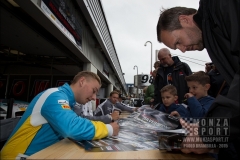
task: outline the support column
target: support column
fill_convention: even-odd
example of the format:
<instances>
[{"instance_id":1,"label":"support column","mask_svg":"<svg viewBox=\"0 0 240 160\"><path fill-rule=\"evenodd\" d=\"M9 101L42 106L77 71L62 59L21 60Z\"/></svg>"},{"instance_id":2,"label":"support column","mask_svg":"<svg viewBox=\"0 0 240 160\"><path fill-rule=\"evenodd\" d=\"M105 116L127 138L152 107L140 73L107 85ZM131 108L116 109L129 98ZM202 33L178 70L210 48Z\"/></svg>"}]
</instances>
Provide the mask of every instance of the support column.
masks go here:
<instances>
[{"instance_id":1,"label":"support column","mask_svg":"<svg viewBox=\"0 0 240 160\"><path fill-rule=\"evenodd\" d=\"M109 97L111 92L113 91L113 85L112 84L108 84L106 92L106 96Z\"/></svg>"},{"instance_id":2,"label":"support column","mask_svg":"<svg viewBox=\"0 0 240 160\"><path fill-rule=\"evenodd\" d=\"M83 66L83 71L90 71L97 74L97 69L90 63L84 63ZM96 107L96 101L92 101L92 110L95 111Z\"/></svg>"},{"instance_id":3,"label":"support column","mask_svg":"<svg viewBox=\"0 0 240 160\"><path fill-rule=\"evenodd\" d=\"M97 74L97 69L90 63L84 63L83 67L83 71L90 71Z\"/></svg>"}]
</instances>

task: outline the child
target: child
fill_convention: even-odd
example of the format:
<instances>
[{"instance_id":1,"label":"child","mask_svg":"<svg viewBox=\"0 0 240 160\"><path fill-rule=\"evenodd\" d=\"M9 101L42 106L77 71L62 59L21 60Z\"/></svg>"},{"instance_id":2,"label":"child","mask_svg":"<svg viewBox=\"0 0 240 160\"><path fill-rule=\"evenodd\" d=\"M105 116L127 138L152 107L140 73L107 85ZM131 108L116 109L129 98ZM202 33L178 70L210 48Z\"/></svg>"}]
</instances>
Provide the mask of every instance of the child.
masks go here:
<instances>
[{"instance_id":1,"label":"child","mask_svg":"<svg viewBox=\"0 0 240 160\"><path fill-rule=\"evenodd\" d=\"M185 96L187 98L188 108L190 113L190 117L195 118L199 118L204 117L205 113L207 113L207 112L214 100L214 98L210 96L208 96L208 91L210 87L210 79L208 75L208 74L203 71L199 71L189 76L185 77L187 84L189 88L189 93L186 93Z\"/></svg>"},{"instance_id":2,"label":"child","mask_svg":"<svg viewBox=\"0 0 240 160\"><path fill-rule=\"evenodd\" d=\"M179 104L175 104L175 102L178 98L177 93L177 88L172 85L167 85L163 87L160 92L161 92L161 96L163 104L160 105L159 111L170 114L171 112L175 111L179 114L177 115L183 117L188 117L189 113L188 111L183 105Z\"/></svg>"}]
</instances>

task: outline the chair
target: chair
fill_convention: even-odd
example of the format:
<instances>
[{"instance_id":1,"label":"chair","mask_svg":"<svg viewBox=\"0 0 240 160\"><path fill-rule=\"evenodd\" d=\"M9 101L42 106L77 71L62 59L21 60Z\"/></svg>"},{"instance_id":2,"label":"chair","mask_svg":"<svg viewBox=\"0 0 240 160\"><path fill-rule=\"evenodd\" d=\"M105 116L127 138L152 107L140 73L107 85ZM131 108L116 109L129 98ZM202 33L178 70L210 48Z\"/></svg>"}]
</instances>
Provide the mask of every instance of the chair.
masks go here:
<instances>
[{"instance_id":1,"label":"chair","mask_svg":"<svg viewBox=\"0 0 240 160\"><path fill-rule=\"evenodd\" d=\"M1 115L7 115L3 117L8 118L12 118L13 107L14 99L12 98L8 99L2 99L0 100L2 105L0 106L2 107L1 110Z\"/></svg>"},{"instance_id":2,"label":"chair","mask_svg":"<svg viewBox=\"0 0 240 160\"><path fill-rule=\"evenodd\" d=\"M6 118L9 119L7 118L12 118L13 107L14 99L15 98L10 98L9 100L8 98L7 107L8 105L7 109L7 113Z\"/></svg>"},{"instance_id":3,"label":"chair","mask_svg":"<svg viewBox=\"0 0 240 160\"><path fill-rule=\"evenodd\" d=\"M17 118L12 118L4 119L0 120L0 134L1 132L0 137L0 149L2 149L2 148L6 142L10 135L20 119L20 117L15 117Z\"/></svg>"},{"instance_id":4,"label":"chair","mask_svg":"<svg viewBox=\"0 0 240 160\"><path fill-rule=\"evenodd\" d=\"M0 111L0 117L1 119L5 119L6 117L6 113L7 113L5 109L2 108L2 106L1 104ZM1 102L3 101L1 100L0 100Z\"/></svg>"}]
</instances>

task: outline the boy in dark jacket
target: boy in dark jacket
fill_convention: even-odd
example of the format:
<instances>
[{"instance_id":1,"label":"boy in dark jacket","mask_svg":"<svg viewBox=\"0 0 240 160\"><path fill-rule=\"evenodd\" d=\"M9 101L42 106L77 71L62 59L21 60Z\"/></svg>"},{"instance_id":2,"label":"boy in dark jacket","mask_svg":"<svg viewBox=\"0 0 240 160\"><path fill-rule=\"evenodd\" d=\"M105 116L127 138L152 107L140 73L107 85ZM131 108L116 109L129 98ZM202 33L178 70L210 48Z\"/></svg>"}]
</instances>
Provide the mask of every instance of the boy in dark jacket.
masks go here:
<instances>
[{"instance_id":1,"label":"boy in dark jacket","mask_svg":"<svg viewBox=\"0 0 240 160\"><path fill-rule=\"evenodd\" d=\"M187 97L188 109L190 113L190 117L198 118L202 118L205 115L212 104L214 100L214 98L210 96L208 96L208 91L210 87L210 79L207 73L203 72L204 71L200 71L188 76L185 77L187 84L189 88L189 93L186 93L185 95L186 99Z\"/></svg>"},{"instance_id":2,"label":"boy in dark jacket","mask_svg":"<svg viewBox=\"0 0 240 160\"><path fill-rule=\"evenodd\" d=\"M175 104L178 98L177 93L177 88L172 85L167 85L163 87L160 92L161 92L161 96L163 104L160 104L160 106L159 111L170 114L171 112L175 111L179 114L177 115L183 117L188 117L189 114L188 111L183 105L179 104Z\"/></svg>"}]
</instances>

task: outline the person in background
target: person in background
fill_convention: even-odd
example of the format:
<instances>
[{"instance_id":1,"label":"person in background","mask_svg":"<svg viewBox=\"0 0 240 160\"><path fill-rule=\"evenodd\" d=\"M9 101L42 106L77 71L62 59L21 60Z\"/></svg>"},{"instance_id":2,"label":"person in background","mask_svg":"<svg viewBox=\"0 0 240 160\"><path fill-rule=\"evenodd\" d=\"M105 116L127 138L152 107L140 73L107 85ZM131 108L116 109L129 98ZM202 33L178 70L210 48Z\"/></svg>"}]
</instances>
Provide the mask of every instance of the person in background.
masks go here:
<instances>
[{"instance_id":1,"label":"person in background","mask_svg":"<svg viewBox=\"0 0 240 160\"><path fill-rule=\"evenodd\" d=\"M152 104L154 100L154 83L157 72L157 69L155 69L152 73L153 80L152 84L147 87L146 92L144 96L144 104L148 105L152 105Z\"/></svg>"},{"instance_id":2,"label":"person in background","mask_svg":"<svg viewBox=\"0 0 240 160\"><path fill-rule=\"evenodd\" d=\"M122 104L123 97L120 90L115 89L114 91L118 92L119 94L118 100L117 101L115 105L115 107L119 109L121 111L126 111L132 113L135 111L136 111L137 108L135 107L136 108L131 108L127 105L123 103Z\"/></svg>"},{"instance_id":3,"label":"person in background","mask_svg":"<svg viewBox=\"0 0 240 160\"><path fill-rule=\"evenodd\" d=\"M143 89L143 93L145 96L146 93L146 89L147 91L148 86L145 86Z\"/></svg>"},{"instance_id":4,"label":"person in background","mask_svg":"<svg viewBox=\"0 0 240 160\"><path fill-rule=\"evenodd\" d=\"M123 103L122 102L123 99L121 98L123 98L122 95L123 94L119 94L118 102L115 104L116 107L122 111L126 111L132 113L137 110L137 107L131 108L130 106Z\"/></svg>"},{"instance_id":5,"label":"person in background","mask_svg":"<svg viewBox=\"0 0 240 160\"><path fill-rule=\"evenodd\" d=\"M209 65L211 69L206 73L209 75L210 79L210 85L211 85L209 90L208 93L211 96L215 98L220 94L221 95L226 96L228 92L230 86L227 84L223 77L219 72L215 65L212 63L208 63L206 66L206 68L209 68Z\"/></svg>"},{"instance_id":6,"label":"person in background","mask_svg":"<svg viewBox=\"0 0 240 160\"><path fill-rule=\"evenodd\" d=\"M1 151L1 159L13 159L29 156L61 140L65 138L71 138L78 141L85 140L100 139L109 136L113 136L117 135L119 131L119 127L117 123L106 124L97 121L93 121L80 117L72 110L76 102L83 104L96 99L96 95L101 85L101 79L94 73L86 71L81 71L73 79L71 85L65 84L61 87L48 89L38 94L30 103L27 109L13 131L5 145Z\"/></svg>"},{"instance_id":7,"label":"person in background","mask_svg":"<svg viewBox=\"0 0 240 160\"><path fill-rule=\"evenodd\" d=\"M94 113L94 116L100 116L107 115L108 117L111 121L115 121L119 119L119 117L121 110L117 108L116 109L116 104L118 101L119 96L119 92L115 91L113 91L110 93L110 97L103 102L99 105L98 106ZM116 116L111 116L111 115L115 115Z\"/></svg>"},{"instance_id":8,"label":"person in background","mask_svg":"<svg viewBox=\"0 0 240 160\"><path fill-rule=\"evenodd\" d=\"M113 113L109 115L95 116L93 114L92 106L92 102L90 101L84 105L76 103L76 105L74 107L74 112L78 114L77 115L90 120L96 121L100 121L106 124L107 124L111 123L113 119L118 119L119 115L119 113L117 112L113 112Z\"/></svg>"},{"instance_id":9,"label":"person in background","mask_svg":"<svg viewBox=\"0 0 240 160\"><path fill-rule=\"evenodd\" d=\"M178 102L176 103L180 103L184 100L184 96L188 91L188 89L187 84L185 80L185 76L191 75L192 73L191 69L187 63L181 62L177 56L171 57L171 54L168 48L163 48L159 50L158 55L158 59L161 61L160 66L157 72L154 85L154 100L153 104L155 105L159 103L162 103L161 99L159 99L160 95L160 90L166 85L170 84L176 87L178 92Z\"/></svg>"},{"instance_id":10,"label":"person in background","mask_svg":"<svg viewBox=\"0 0 240 160\"><path fill-rule=\"evenodd\" d=\"M176 102L178 98L177 93L177 88L172 85L167 85L163 87L160 92L161 92L161 98L163 103L161 105L160 103L159 111L170 114L175 111L176 112L178 113L177 117L187 117L189 116L189 112L188 111L184 106L180 104L176 104L175 102Z\"/></svg>"},{"instance_id":11,"label":"person in background","mask_svg":"<svg viewBox=\"0 0 240 160\"><path fill-rule=\"evenodd\" d=\"M155 70L159 68L160 66L160 61L159 60L155 62L153 67L154 67Z\"/></svg>"},{"instance_id":12,"label":"person in background","mask_svg":"<svg viewBox=\"0 0 240 160\"><path fill-rule=\"evenodd\" d=\"M205 63L205 72L208 73L212 70L213 66L212 67L213 63L211 62L207 62L209 63Z\"/></svg>"}]
</instances>

